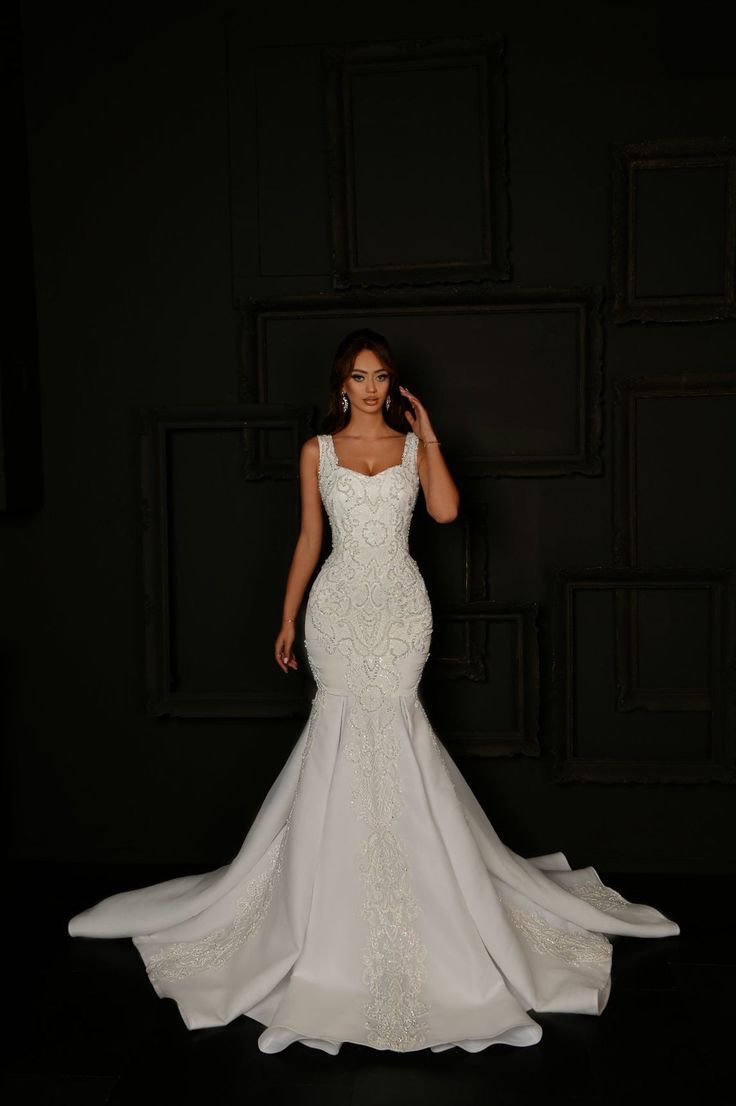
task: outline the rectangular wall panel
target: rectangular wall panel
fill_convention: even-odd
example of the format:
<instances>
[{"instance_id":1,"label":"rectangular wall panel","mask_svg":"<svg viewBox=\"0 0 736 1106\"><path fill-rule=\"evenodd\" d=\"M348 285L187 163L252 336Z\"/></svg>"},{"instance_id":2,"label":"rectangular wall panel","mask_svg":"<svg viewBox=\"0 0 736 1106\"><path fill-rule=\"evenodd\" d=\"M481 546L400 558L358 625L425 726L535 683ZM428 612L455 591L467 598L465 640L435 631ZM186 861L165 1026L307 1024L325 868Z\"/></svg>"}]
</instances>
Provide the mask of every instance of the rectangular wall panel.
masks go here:
<instances>
[{"instance_id":1,"label":"rectangular wall panel","mask_svg":"<svg viewBox=\"0 0 736 1106\"><path fill-rule=\"evenodd\" d=\"M298 528L298 450L303 431L298 412L265 406L221 410L171 409L147 415L143 447L144 509L144 551L146 579L148 699L150 712L155 715L255 717L306 714L309 676L304 670L286 676L274 661L273 644L280 625L284 588Z\"/></svg>"},{"instance_id":2,"label":"rectangular wall panel","mask_svg":"<svg viewBox=\"0 0 736 1106\"><path fill-rule=\"evenodd\" d=\"M242 399L315 406L315 427L326 405L328 377L336 347L346 332L365 325L386 335L394 352L400 377L431 411L442 409L444 451L459 471L476 476L591 474L600 473L602 373L600 319L601 289L537 290L490 292L466 289L419 289L412 291L370 292L254 300L244 318Z\"/></svg>"},{"instance_id":3,"label":"rectangular wall panel","mask_svg":"<svg viewBox=\"0 0 736 1106\"><path fill-rule=\"evenodd\" d=\"M501 35L467 39L433 39L364 43L334 47L327 52L327 123L334 287L510 278L504 49Z\"/></svg>"},{"instance_id":4,"label":"rectangular wall panel","mask_svg":"<svg viewBox=\"0 0 736 1106\"><path fill-rule=\"evenodd\" d=\"M433 729L454 755L478 756L539 755L539 662L536 603L513 607L491 602L474 602L435 610L435 626L430 657L422 684L422 690ZM443 676L444 654L457 631L461 628L469 634L477 665L461 678L448 682Z\"/></svg>"},{"instance_id":5,"label":"rectangular wall panel","mask_svg":"<svg viewBox=\"0 0 736 1106\"><path fill-rule=\"evenodd\" d=\"M615 381L615 443L614 466L616 526L615 553L617 565L733 565L736 548L736 429L736 371L719 373L668 374Z\"/></svg>"},{"instance_id":6,"label":"rectangular wall panel","mask_svg":"<svg viewBox=\"0 0 736 1106\"><path fill-rule=\"evenodd\" d=\"M648 321L695 321L733 317L736 313L736 144L731 138L675 138L613 146L612 279L614 289L613 322Z\"/></svg>"},{"instance_id":7,"label":"rectangular wall panel","mask_svg":"<svg viewBox=\"0 0 736 1106\"><path fill-rule=\"evenodd\" d=\"M735 616L736 574L728 570L706 573L695 570L613 570L600 568L556 571L554 583L554 684L552 695L555 722L559 728L558 778L563 780L669 782L735 781L734 751L736 746L734 689L725 678L736 662ZM632 594L644 596L643 608L648 615L668 610L682 639L670 642L665 656L652 663L649 671L671 682L669 687L641 689L655 696L651 702L626 701L627 688L620 683L620 673L638 673L638 657L631 655L632 639L627 618L622 624L617 606ZM683 621L684 608L695 603L702 628L701 640L692 642L693 620ZM697 657L692 674L686 663L701 648L706 655Z\"/></svg>"}]
</instances>

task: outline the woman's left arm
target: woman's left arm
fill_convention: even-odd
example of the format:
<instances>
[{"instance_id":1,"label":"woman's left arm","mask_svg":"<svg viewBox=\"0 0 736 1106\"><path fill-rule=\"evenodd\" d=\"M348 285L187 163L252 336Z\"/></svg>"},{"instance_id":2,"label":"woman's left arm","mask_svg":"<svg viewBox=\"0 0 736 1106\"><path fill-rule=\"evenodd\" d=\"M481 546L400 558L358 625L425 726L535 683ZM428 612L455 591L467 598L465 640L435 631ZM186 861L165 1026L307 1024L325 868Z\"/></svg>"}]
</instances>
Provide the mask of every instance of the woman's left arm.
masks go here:
<instances>
[{"instance_id":1,"label":"woman's left arm","mask_svg":"<svg viewBox=\"0 0 736 1106\"><path fill-rule=\"evenodd\" d=\"M401 393L412 405L415 413L404 412L412 430L420 440L418 459L418 471L425 498L428 512L433 519L439 523L450 523L457 517L459 505L459 492L446 464L426 409L417 398L404 387L400 386Z\"/></svg>"}]
</instances>

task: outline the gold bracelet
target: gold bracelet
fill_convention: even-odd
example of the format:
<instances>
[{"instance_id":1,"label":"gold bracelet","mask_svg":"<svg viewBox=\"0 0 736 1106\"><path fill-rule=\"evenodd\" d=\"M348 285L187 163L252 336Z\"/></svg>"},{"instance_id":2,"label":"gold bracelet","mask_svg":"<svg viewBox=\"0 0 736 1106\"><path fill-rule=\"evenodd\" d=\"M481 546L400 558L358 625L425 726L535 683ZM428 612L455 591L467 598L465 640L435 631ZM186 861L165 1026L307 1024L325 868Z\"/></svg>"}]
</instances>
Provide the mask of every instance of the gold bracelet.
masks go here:
<instances>
[{"instance_id":1,"label":"gold bracelet","mask_svg":"<svg viewBox=\"0 0 736 1106\"><path fill-rule=\"evenodd\" d=\"M434 439L424 440L423 438L423 444L441 444L440 440Z\"/></svg>"}]
</instances>

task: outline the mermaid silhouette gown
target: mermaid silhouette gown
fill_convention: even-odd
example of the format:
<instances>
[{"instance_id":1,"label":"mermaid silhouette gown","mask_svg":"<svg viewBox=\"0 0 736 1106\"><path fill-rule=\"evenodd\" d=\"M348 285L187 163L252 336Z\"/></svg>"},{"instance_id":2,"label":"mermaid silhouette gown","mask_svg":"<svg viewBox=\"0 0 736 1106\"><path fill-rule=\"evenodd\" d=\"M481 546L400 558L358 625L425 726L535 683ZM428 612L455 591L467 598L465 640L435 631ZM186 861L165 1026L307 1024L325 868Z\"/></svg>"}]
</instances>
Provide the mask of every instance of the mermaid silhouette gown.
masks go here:
<instances>
[{"instance_id":1,"label":"mermaid silhouette gown","mask_svg":"<svg viewBox=\"0 0 736 1106\"><path fill-rule=\"evenodd\" d=\"M679 926L653 907L628 901L601 881L593 867L572 870L562 851L524 859L502 843L450 755L435 736L417 693L430 645L432 614L424 581L407 548L409 526L418 491L417 436L407 433L401 463L369 476L339 465L331 435L320 435L319 488L330 522L334 546L312 585L306 608L305 648L317 689L307 723L231 863L212 871L113 895L71 918L67 927L72 936L133 939L157 994L174 999L189 1029L223 1025L244 1014L264 1026L257 1043L263 1052L274 1053L297 1041L336 1055L344 1041L395 1051L460 1047L473 1053L496 1043L528 1047L541 1039L542 1027L527 1011L601 1014L611 986L611 935L662 937L679 934Z\"/></svg>"}]
</instances>

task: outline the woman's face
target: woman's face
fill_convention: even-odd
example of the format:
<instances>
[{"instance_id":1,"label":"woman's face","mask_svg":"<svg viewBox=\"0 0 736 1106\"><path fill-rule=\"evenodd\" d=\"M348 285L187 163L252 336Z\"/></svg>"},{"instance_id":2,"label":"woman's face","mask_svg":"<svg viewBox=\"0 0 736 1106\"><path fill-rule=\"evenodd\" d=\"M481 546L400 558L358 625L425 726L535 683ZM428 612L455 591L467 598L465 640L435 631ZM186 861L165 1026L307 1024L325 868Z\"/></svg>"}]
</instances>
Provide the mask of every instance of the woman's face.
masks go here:
<instances>
[{"instance_id":1,"label":"woman's face","mask_svg":"<svg viewBox=\"0 0 736 1106\"><path fill-rule=\"evenodd\" d=\"M353 368L343 382L343 390L347 393L351 406L356 409L368 412L381 410L390 386L391 373L384 366L372 350L363 349L356 356Z\"/></svg>"}]
</instances>

